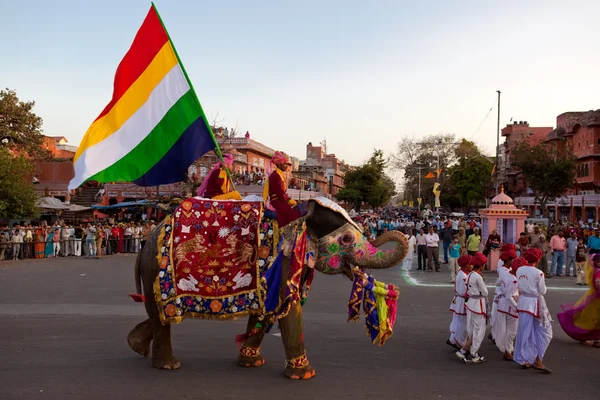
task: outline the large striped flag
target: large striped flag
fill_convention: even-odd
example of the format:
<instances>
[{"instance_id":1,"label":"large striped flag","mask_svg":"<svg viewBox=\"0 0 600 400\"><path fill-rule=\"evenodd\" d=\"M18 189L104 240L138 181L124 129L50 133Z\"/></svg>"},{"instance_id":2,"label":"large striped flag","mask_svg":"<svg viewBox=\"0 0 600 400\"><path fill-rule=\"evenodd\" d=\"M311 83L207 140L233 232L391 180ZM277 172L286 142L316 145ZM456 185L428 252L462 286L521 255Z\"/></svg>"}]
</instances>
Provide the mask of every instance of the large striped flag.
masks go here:
<instances>
[{"instance_id":1,"label":"large striped flag","mask_svg":"<svg viewBox=\"0 0 600 400\"><path fill-rule=\"evenodd\" d=\"M75 177L69 182L69 189L75 189L87 180L102 182L133 182L142 186L152 186L183 181L190 165L197 159L214 148L221 157L218 146L199 101L171 40L154 5L152 5L129 50L117 68L112 99L88 129L74 157Z\"/></svg>"}]
</instances>

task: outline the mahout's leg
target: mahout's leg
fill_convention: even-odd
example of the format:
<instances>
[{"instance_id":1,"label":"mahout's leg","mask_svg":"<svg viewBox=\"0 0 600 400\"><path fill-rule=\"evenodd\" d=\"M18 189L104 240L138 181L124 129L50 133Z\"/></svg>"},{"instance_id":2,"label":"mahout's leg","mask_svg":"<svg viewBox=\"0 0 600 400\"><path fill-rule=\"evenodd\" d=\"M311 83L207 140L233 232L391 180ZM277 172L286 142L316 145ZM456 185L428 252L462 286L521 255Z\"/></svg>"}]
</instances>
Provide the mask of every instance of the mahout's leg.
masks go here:
<instances>
[{"instance_id":1,"label":"mahout's leg","mask_svg":"<svg viewBox=\"0 0 600 400\"><path fill-rule=\"evenodd\" d=\"M265 335L266 329L263 322L259 321L259 316L254 315L249 317L246 332L246 337L240 350L240 353L238 357L238 364L245 367L259 367L265 364L265 360L260 353L260 346ZM252 332L255 330L257 323L261 323L264 325L258 331Z\"/></svg>"}]
</instances>

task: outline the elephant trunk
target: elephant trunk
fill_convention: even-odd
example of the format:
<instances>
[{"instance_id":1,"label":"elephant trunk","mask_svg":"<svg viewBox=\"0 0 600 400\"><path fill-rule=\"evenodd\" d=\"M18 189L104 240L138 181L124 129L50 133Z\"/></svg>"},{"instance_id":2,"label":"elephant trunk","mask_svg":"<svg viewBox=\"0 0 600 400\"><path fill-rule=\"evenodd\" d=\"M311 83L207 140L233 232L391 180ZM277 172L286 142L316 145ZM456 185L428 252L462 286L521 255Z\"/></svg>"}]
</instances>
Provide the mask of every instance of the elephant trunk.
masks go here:
<instances>
[{"instance_id":1,"label":"elephant trunk","mask_svg":"<svg viewBox=\"0 0 600 400\"><path fill-rule=\"evenodd\" d=\"M371 243L366 242L362 249L350 254L350 263L361 268L382 269L393 267L402 261L410 250L408 247L408 242L404 234L398 231L388 231ZM395 248L388 250L381 250L377 248L390 241L396 242Z\"/></svg>"}]
</instances>

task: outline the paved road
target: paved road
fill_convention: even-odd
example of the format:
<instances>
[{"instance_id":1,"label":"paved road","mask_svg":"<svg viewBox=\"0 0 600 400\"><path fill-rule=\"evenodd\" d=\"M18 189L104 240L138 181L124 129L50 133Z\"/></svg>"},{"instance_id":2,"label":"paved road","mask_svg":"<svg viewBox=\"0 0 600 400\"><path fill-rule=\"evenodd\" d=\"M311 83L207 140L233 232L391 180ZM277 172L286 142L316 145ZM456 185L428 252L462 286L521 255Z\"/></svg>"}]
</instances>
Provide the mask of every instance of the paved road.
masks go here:
<instances>
[{"instance_id":1,"label":"paved road","mask_svg":"<svg viewBox=\"0 0 600 400\"><path fill-rule=\"evenodd\" d=\"M453 293L445 273L426 273L414 271L404 278L398 268L377 272L376 278L402 287L395 335L381 348L371 345L366 337L363 323L346 323L346 306L351 284L345 277L317 275L305 311L305 334L309 359L318 372L314 380L303 382L291 381L283 377L284 353L279 337L268 335L261 350L267 359L265 367L249 370L235 366L236 350L233 337L244 329L245 322L188 321L173 328L174 352L183 364L180 371L153 370L148 360L132 352L126 344L126 335L135 324L144 318L143 308L126 297L133 289L133 256L122 255L102 260L68 259L0 262L0 322L0 353L4 362L0 366L0 399L83 399L87 400L180 399L278 399L282 398L315 399L493 399L507 397L518 399L599 399L597 366L600 361L600 350L582 346L569 339L554 322L555 337L544 360L555 374L547 376L531 370L523 371L515 364L501 360L501 355L487 340L480 352L490 359L483 365L461 365L446 344L450 319L448 307ZM553 278L548 284L553 287L548 296L548 304L555 315L561 303L577 299L583 293L568 278ZM491 273L485 280L492 283L495 277Z\"/></svg>"}]
</instances>

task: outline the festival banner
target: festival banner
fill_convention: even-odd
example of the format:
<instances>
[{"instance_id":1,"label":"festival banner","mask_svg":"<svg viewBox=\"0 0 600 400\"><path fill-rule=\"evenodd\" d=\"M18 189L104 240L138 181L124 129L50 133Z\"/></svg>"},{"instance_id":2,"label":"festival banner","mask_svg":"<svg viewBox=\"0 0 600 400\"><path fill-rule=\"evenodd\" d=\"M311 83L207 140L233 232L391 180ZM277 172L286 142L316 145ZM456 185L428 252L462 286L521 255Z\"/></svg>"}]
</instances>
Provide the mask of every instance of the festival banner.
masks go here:
<instances>
[{"instance_id":1,"label":"festival banner","mask_svg":"<svg viewBox=\"0 0 600 400\"><path fill-rule=\"evenodd\" d=\"M112 99L88 129L74 157L74 177L69 184L69 190L74 189L89 180L101 182L133 182L141 186L153 186L184 181L189 165L206 153L214 149L221 156L218 146L194 89L170 37L154 5L152 5L130 48L117 68Z\"/></svg>"}]
</instances>

